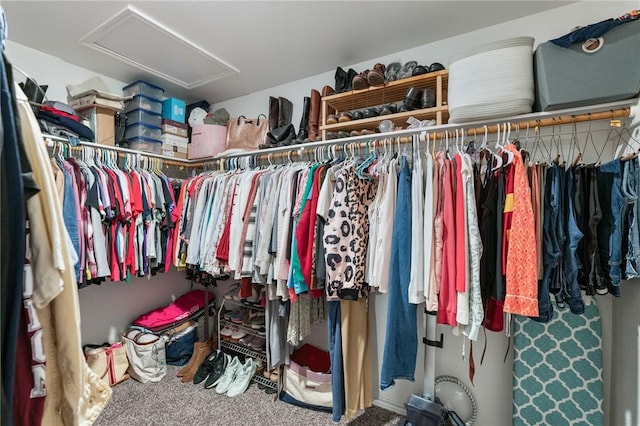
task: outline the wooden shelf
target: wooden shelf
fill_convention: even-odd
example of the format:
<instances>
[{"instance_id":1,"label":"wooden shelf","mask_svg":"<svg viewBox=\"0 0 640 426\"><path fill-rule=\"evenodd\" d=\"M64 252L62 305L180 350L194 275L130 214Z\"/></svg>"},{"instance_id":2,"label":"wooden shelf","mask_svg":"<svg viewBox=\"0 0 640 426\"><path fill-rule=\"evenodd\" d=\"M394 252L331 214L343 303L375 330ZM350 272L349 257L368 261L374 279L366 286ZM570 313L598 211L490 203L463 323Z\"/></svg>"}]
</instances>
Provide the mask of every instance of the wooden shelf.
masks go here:
<instances>
[{"instance_id":1,"label":"wooden shelf","mask_svg":"<svg viewBox=\"0 0 640 426\"><path fill-rule=\"evenodd\" d=\"M448 82L448 71L444 70L407 78L386 83L384 86L372 86L366 89L360 90L356 90L328 96L322 98L323 102L326 102L328 106L334 108L337 112L355 110L373 106L401 101L409 88L414 87L421 89L426 88L431 88L437 91L437 81L440 76L444 88Z\"/></svg>"},{"instance_id":2,"label":"wooden shelf","mask_svg":"<svg viewBox=\"0 0 640 426\"><path fill-rule=\"evenodd\" d=\"M449 117L446 99L446 92L448 85L448 71L444 70L390 82L380 86L372 86L366 89L353 91L327 96L322 98L321 122L319 128L323 140L327 140L327 132L362 130L367 129L371 130L376 129L382 120L391 120L396 127L406 127L408 118L412 116L420 120L436 120L437 125L446 124ZM394 103L399 107L402 103L407 92L412 87L419 89L432 88L435 92L435 107L392 114L333 124L326 124L329 109L334 109L336 113L359 110L364 108Z\"/></svg>"},{"instance_id":3,"label":"wooden shelf","mask_svg":"<svg viewBox=\"0 0 640 426\"><path fill-rule=\"evenodd\" d=\"M437 121L438 113L442 113L442 121L448 121L448 110L447 106L441 106L432 108L409 111L363 119L333 124L321 125L319 130L324 130L328 132L335 131L346 131L368 129L376 129L381 121L386 120L391 120L396 127L403 127L407 126L407 119L412 116L419 120L428 120L433 119Z\"/></svg>"}]
</instances>

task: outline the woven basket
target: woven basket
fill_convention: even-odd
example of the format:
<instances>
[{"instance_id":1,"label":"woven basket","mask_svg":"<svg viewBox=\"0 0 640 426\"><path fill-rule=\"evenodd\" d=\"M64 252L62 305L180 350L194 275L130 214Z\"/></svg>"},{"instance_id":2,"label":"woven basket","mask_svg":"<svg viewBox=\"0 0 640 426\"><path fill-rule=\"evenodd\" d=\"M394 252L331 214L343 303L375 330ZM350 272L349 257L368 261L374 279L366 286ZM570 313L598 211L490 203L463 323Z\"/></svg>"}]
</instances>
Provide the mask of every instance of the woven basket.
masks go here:
<instances>
[{"instance_id":1,"label":"woven basket","mask_svg":"<svg viewBox=\"0 0 640 426\"><path fill-rule=\"evenodd\" d=\"M505 117L531 112L535 97L533 65L533 47L534 39L530 37L520 37L490 43L465 51L450 58L448 97L450 118L448 122L457 123Z\"/></svg>"}]
</instances>

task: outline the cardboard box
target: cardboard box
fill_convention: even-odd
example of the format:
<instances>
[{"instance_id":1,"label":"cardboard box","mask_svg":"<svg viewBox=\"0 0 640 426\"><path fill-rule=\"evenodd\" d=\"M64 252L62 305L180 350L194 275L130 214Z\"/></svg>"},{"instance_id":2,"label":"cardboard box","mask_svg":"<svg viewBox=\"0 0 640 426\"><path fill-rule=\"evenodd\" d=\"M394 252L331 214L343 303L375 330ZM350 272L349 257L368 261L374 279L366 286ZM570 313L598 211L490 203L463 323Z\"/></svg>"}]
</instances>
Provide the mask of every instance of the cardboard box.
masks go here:
<instances>
[{"instance_id":1,"label":"cardboard box","mask_svg":"<svg viewBox=\"0 0 640 426\"><path fill-rule=\"evenodd\" d=\"M217 156L226 149L226 137L227 127L225 126L204 124L202 125L197 125L192 127L192 131L189 155L189 159L197 159Z\"/></svg>"},{"instance_id":2,"label":"cardboard box","mask_svg":"<svg viewBox=\"0 0 640 426\"><path fill-rule=\"evenodd\" d=\"M161 127L162 129L162 133L166 133L178 136L188 138L188 124L181 123L171 120L166 119L162 119L162 123Z\"/></svg>"},{"instance_id":3,"label":"cardboard box","mask_svg":"<svg viewBox=\"0 0 640 426\"><path fill-rule=\"evenodd\" d=\"M115 146L115 122L114 111L111 109L100 107L90 107L79 113L87 126L91 128L96 137L95 142L104 145Z\"/></svg>"},{"instance_id":4,"label":"cardboard box","mask_svg":"<svg viewBox=\"0 0 640 426\"><path fill-rule=\"evenodd\" d=\"M188 138L182 137L164 133L161 138L162 142L162 154L166 156L183 159L188 159Z\"/></svg>"}]
</instances>

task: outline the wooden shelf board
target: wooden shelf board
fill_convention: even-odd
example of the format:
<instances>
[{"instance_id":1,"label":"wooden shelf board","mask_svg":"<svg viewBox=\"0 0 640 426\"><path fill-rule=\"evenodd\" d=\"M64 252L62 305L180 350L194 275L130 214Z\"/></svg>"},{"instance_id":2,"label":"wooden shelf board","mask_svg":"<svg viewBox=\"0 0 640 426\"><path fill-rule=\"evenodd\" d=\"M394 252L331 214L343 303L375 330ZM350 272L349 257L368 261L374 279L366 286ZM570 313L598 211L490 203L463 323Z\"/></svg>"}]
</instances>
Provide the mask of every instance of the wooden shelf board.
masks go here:
<instances>
[{"instance_id":1,"label":"wooden shelf board","mask_svg":"<svg viewBox=\"0 0 640 426\"><path fill-rule=\"evenodd\" d=\"M402 100L407 91L411 87L415 87L420 89L427 88L431 88L437 91L437 85L438 77L441 77L443 87L447 87L448 77L448 70L440 71L394 81L387 83L383 86L374 86L361 90L356 90L328 96L322 98L328 106L333 108L338 112L350 110L355 110L371 106L380 105L386 103L396 103Z\"/></svg>"},{"instance_id":2,"label":"wooden shelf board","mask_svg":"<svg viewBox=\"0 0 640 426\"><path fill-rule=\"evenodd\" d=\"M329 131L347 131L367 129L373 129L377 128L380 122L384 120L391 120L396 127L407 127L407 119L412 116L420 120L436 119L438 112L442 112L444 116L448 119L448 106L443 106L426 109L416 110L381 116L358 120L354 120L346 122L320 126L320 130Z\"/></svg>"}]
</instances>

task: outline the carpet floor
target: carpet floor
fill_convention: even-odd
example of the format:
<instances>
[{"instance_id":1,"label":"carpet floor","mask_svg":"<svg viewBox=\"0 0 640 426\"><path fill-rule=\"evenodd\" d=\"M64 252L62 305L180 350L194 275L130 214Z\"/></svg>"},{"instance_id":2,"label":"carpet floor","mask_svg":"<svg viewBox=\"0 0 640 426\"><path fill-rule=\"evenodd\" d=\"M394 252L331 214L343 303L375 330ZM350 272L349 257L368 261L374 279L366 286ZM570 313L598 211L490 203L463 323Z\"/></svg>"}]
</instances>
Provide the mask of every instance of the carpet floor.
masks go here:
<instances>
[{"instance_id":1,"label":"carpet floor","mask_svg":"<svg viewBox=\"0 0 640 426\"><path fill-rule=\"evenodd\" d=\"M252 383L245 393L235 398L217 394L214 389L206 389L201 385L183 383L175 376L180 367L168 366L167 376L159 382L143 384L131 379L114 386L112 399L94 424L98 426L111 426L132 425L141 426L162 425L201 426L223 425L228 426L245 425L307 425L312 426L345 424L356 426L387 426L396 425L401 416L378 407L371 407L350 422L343 417L339 423L333 422L330 414L315 411L294 406L278 400L259 389L256 383Z\"/></svg>"}]
</instances>

